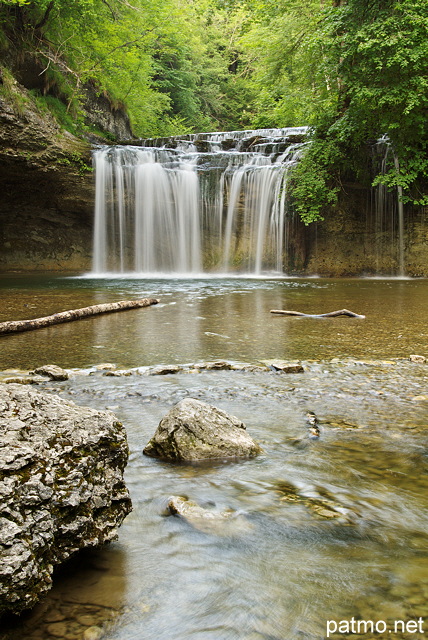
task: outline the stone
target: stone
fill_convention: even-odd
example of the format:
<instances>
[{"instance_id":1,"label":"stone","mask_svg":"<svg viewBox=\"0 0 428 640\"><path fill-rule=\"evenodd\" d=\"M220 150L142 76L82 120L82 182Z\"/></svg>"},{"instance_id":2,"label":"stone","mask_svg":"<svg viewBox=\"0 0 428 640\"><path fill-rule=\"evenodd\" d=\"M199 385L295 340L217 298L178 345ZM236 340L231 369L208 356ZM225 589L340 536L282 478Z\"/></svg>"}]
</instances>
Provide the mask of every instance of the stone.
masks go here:
<instances>
[{"instance_id":1,"label":"stone","mask_svg":"<svg viewBox=\"0 0 428 640\"><path fill-rule=\"evenodd\" d=\"M125 430L111 412L80 407L55 395L35 390L31 387L13 384L0 384L0 614L6 611L17 613L34 605L51 587L53 568L80 549L97 546L116 538L118 528L131 508L131 501L123 479L123 471L129 456Z\"/></svg>"},{"instance_id":2,"label":"stone","mask_svg":"<svg viewBox=\"0 0 428 640\"><path fill-rule=\"evenodd\" d=\"M45 365L34 370L34 373L42 376L46 376L50 379L56 381L63 381L69 379L69 375L67 371L63 369L56 365Z\"/></svg>"},{"instance_id":3,"label":"stone","mask_svg":"<svg viewBox=\"0 0 428 640\"><path fill-rule=\"evenodd\" d=\"M65 638L68 632L68 627L66 623L62 622L54 622L56 623L49 624L46 629L48 633L52 636L56 638Z\"/></svg>"},{"instance_id":4,"label":"stone","mask_svg":"<svg viewBox=\"0 0 428 640\"><path fill-rule=\"evenodd\" d=\"M247 433L245 425L237 418L213 406L196 399L185 398L174 407L161 421L153 437L144 449L145 454L153 457L157 457L173 461L191 461L207 459L218 459L240 457L249 457L261 453L261 448Z\"/></svg>"},{"instance_id":5,"label":"stone","mask_svg":"<svg viewBox=\"0 0 428 640\"><path fill-rule=\"evenodd\" d=\"M427 358L421 355L413 354L409 356L409 360L412 362L417 363L425 363Z\"/></svg>"},{"instance_id":6,"label":"stone","mask_svg":"<svg viewBox=\"0 0 428 640\"><path fill-rule=\"evenodd\" d=\"M151 376L158 375L168 375L175 374L181 371L182 369L183 368L177 365L166 365L164 366L160 366L153 369L149 372Z\"/></svg>"},{"instance_id":7,"label":"stone","mask_svg":"<svg viewBox=\"0 0 428 640\"><path fill-rule=\"evenodd\" d=\"M290 362L279 360L263 360L262 362L268 366L271 370L282 373L304 373L304 368L300 363L296 362Z\"/></svg>"},{"instance_id":8,"label":"stone","mask_svg":"<svg viewBox=\"0 0 428 640\"><path fill-rule=\"evenodd\" d=\"M83 640L100 640L103 634L103 632L101 628L97 626L93 626L86 629L85 630L83 634Z\"/></svg>"},{"instance_id":9,"label":"stone","mask_svg":"<svg viewBox=\"0 0 428 640\"><path fill-rule=\"evenodd\" d=\"M5 378L1 381L6 384L24 384L22 385L30 384L34 384L39 381L34 378L36 377L30 376L15 376L17 377L13 377ZM45 381L45 379L42 380Z\"/></svg>"},{"instance_id":10,"label":"stone","mask_svg":"<svg viewBox=\"0 0 428 640\"><path fill-rule=\"evenodd\" d=\"M244 533L250 531L252 527L251 523L241 514L231 509L221 511L203 508L198 503L181 496L171 496L168 500L167 510L168 514L173 515L180 516L196 529L205 533L221 535L234 535Z\"/></svg>"},{"instance_id":11,"label":"stone","mask_svg":"<svg viewBox=\"0 0 428 640\"><path fill-rule=\"evenodd\" d=\"M230 362L225 361L221 360L217 360L219 361L207 362L199 363L194 366L198 368L198 369L205 370L231 370L232 366Z\"/></svg>"}]
</instances>

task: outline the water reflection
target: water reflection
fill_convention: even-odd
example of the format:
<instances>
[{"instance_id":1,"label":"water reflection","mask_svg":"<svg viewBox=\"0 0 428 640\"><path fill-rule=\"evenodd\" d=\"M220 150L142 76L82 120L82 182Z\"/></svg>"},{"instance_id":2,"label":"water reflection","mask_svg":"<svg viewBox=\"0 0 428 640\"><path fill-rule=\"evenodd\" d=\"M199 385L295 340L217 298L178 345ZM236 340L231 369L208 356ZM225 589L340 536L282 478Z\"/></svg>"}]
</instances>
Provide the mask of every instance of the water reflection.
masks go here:
<instances>
[{"instance_id":1,"label":"water reflection","mask_svg":"<svg viewBox=\"0 0 428 640\"><path fill-rule=\"evenodd\" d=\"M149 296L159 297L162 303L155 307L96 317L20 335L2 337L0 368L16 367L33 368L49 360L65 367L79 367L106 361L117 363L121 368L159 363L178 363L205 359L256 360L269 358L402 357L428 349L428 333L425 322L428 312L428 280L422 280L260 280L235 279L179 280L148 280L30 279L16 277L4 280L1 291L3 303L0 312L0 320L40 316L62 310L121 299ZM364 321L340 318L331 319L289 318L273 316L268 312L274 308L292 309L308 313L322 313L342 308L347 308L367 316Z\"/></svg>"}]
</instances>

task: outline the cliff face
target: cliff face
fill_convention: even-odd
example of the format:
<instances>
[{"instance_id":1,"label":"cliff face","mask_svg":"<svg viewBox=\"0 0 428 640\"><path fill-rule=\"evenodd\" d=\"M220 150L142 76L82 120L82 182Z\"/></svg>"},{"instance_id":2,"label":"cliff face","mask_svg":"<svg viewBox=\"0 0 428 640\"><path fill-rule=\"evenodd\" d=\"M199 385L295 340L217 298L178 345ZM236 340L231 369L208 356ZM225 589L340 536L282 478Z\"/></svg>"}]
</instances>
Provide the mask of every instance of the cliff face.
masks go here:
<instances>
[{"instance_id":1,"label":"cliff face","mask_svg":"<svg viewBox=\"0 0 428 640\"><path fill-rule=\"evenodd\" d=\"M7 93L0 93L0 201L0 270L6 271L18 269L44 270L49 269L83 269L88 268L91 254L92 216L94 191L91 161L91 146L59 128L53 117L48 113L40 113L24 88L15 81Z\"/></svg>"},{"instance_id":2,"label":"cliff face","mask_svg":"<svg viewBox=\"0 0 428 640\"><path fill-rule=\"evenodd\" d=\"M405 207L402 236L400 241L400 236L396 198L381 198L376 191L362 188L357 184L345 186L338 206L326 212L324 221L307 227L304 232L306 248L304 266L304 273L325 276L402 275L417 277L428 277L428 238L427 209Z\"/></svg>"}]
</instances>

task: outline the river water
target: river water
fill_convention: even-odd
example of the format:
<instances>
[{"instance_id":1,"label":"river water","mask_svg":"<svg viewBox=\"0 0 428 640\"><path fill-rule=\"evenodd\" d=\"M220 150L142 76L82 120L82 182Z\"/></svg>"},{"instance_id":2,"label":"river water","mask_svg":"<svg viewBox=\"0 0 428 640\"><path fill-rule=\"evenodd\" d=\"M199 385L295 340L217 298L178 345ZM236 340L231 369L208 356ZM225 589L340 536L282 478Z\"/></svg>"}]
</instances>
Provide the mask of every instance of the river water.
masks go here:
<instances>
[{"instance_id":1,"label":"river water","mask_svg":"<svg viewBox=\"0 0 428 640\"><path fill-rule=\"evenodd\" d=\"M70 381L40 385L80 404L113 411L126 426L131 453L126 476L135 508L121 527L118 542L74 560L57 576L52 593L29 614L5 622L1 640L56 638L89 640L91 632L109 640L319 640L326 637L387 638L423 638L428 629L427 449L428 365L408 361L410 354L428 355L428 282L424 280L220 279L167 280L65 278L13 276L1 282L1 320L34 317L91 304L151 295L161 300L154 307L93 318L1 339L0 369L29 369L49 362L71 369ZM261 444L265 453L252 460L177 466L145 457L141 452L165 413L183 397L195 397L226 410L244 421L251 436ZM214 518L212 528L200 528L164 512L170 495L183 495L212 511L235 510L235 517L226 522ZM192 364L220 359L236 364L275 359L302 361L304 372L291 374L242 370L198 370ZM282 308L318 314L343 308L366 315L365 319L340 318L328 319L273 317L268 311ZM318 439L309 438L307 412L317 415L321 433ZM184 365L174 375L153 375L158 364ZM96 365L109 362L125 375L112 376ZM357 629L358 619L368 624Z\"/></svg>"}]
</instances>

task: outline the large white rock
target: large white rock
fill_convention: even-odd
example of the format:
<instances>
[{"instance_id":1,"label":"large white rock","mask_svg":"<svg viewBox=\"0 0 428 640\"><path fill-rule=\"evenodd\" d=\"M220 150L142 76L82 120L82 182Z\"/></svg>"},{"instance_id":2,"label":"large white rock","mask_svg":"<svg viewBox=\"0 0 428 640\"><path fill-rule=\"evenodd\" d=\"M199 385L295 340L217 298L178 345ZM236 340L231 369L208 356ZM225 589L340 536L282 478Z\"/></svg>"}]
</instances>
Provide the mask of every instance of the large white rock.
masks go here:
<instances>
[{"instance_id":1,"label":"large white rock","mask_svg":"<svg viewBox=\"0 0 428 640\"><path fill-rule=\"evenodd\" d=\"M216 459L254 456L261 452L261 448L249 435L243 422L238 419L215 407L196 399L186 398L177 404L161 421L153 437L144 449L145 455L176 461L189 461L207 459Z\"/></svg>"},{"instance_id":2,"label":"large white rock","mask_svg":"<svg viewBox=\"0 0 428 640\"><path fill-rule=\"evenodd\" d=\"M53 568L79 549L108 542L117 536L117 529L131 508L130 496L123 480L123 471L129 456L125 430L112 413L77 406L54 395L33 390L18 384L0 384L0 613L7 610L18 612L33 605L50 588Z\"/></svg>"}]
</instances>

